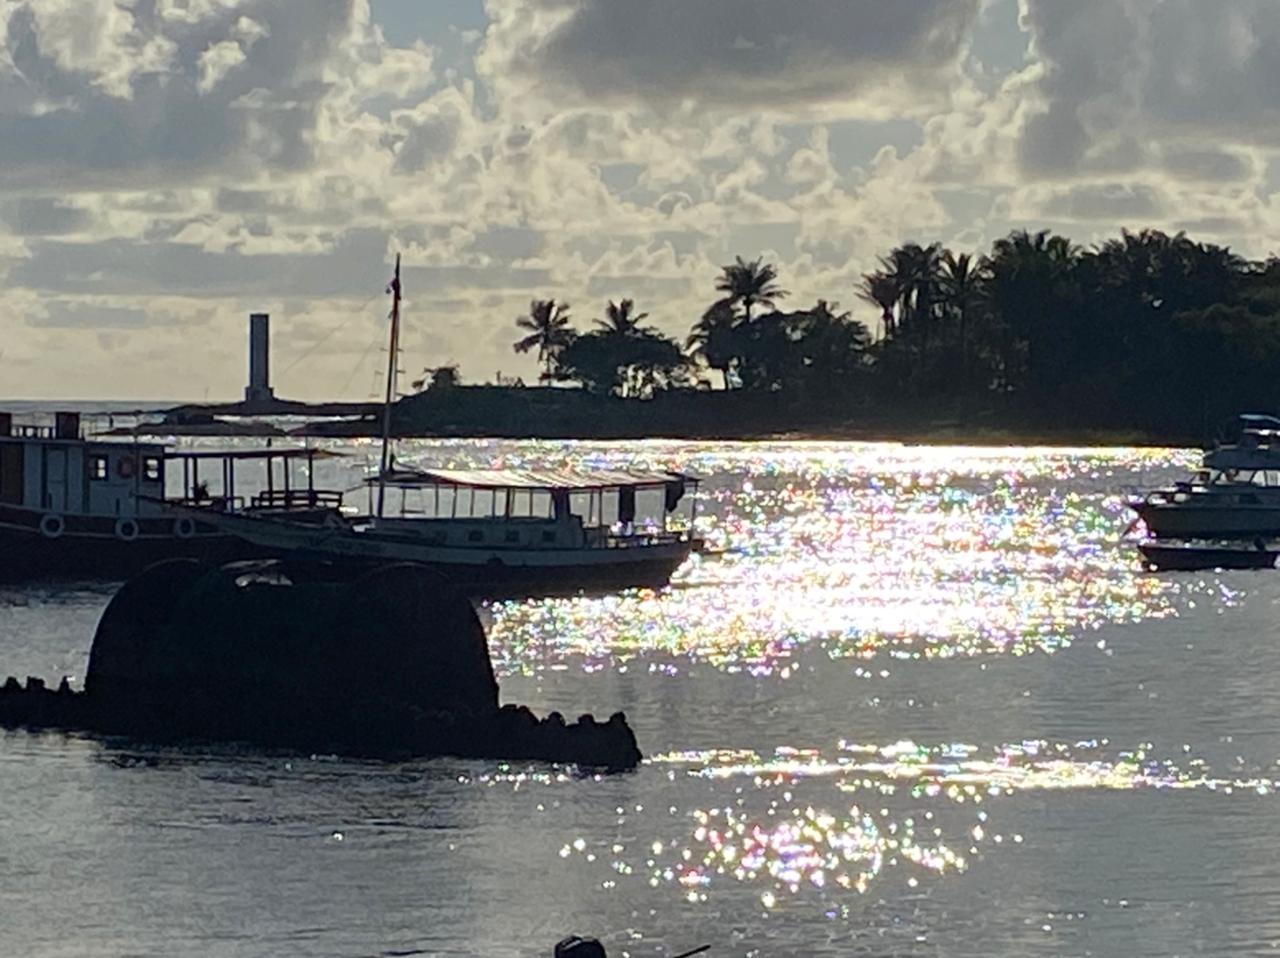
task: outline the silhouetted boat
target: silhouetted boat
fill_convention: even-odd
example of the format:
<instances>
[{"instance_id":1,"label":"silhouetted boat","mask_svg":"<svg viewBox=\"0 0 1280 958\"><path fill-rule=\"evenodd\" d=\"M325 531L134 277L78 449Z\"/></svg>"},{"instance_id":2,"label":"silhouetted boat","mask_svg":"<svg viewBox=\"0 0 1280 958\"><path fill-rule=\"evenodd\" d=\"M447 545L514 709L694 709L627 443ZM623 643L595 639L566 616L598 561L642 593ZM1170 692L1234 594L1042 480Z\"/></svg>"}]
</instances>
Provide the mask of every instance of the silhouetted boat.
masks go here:
<instances>
[{"instance_id":1,"label":"silhouetted boat","mask_svg":"<svg viewBox=\"0 0 1280 958\"><path fill-rule=\"evenodd\" d=\"M401 298L400 257L388 291L393 297L380 470L370 482L369 516L336 520L321 526L284 516L230 512L207 517L217 529L271 553L361 569L393 562L417 563L443 574L473 595L554 594L664 585L700 544L694 537L697 480L676 472L611 470L417 470L397 467L392 450L391 412L396 394ZM671 530L668 521L692 488L687 531ZM638 496L660 495L661 505L649 522L639 521ZM388 508L388 491L400 493L399 514ZM174 507L179 514L193 515L180 504Z\"/></svg>"},{"instance_id":2,"label":"silhouetted boat","mask_svg":"<svg viewBox=\"0 0 1280 958\"><path fill-rule=\"evenodd\" d=\"M288 516L231 512L206 517L214 527L269 553L360 568L402 561L430 567L476 595L549 594L664 585L700 544L689 531L668 529L667 519L698 481L673 472L537 470L437 470L398 470L371 480L383 494L388 488L400 494L399 514L346 518L325 523L298 522ZM647 498L657 516L645 522L637 507ZM693 529L694 507L689 507L688 528Z\"/></svg>"},{"instance_id":3,"label":"silhouetted boat","mask_svg":"<svg viewBox=\"0 0 1280 958\"><path fill-rule=\"evenodd\" d=\"M1139 543L1138 548L1147 567L1153 571L1198 571L1216 569L1273 569L1280 554L1280 549L1271 548L1262 543L1252 545L1225 543L1183 543L1153 542Z\"/></svg>"},{"instance_id":4,"label":"silhouetted boat","mask_svg":"<svg viewBox=\"0 0 1280 958\"><path fill-rule=\"evenodd\" d=\"M65 576L122 579L166 558L193 558L216 562L270 555L217 528L208 518L214 514L288 517L300 523L317 523L337 514L342 494L315 489L312 467L300 488L292 483L292 466L332 454L312 449L273 449L227 452L174 452L162 444L84 438L77 413L58 413L53 426L15 425L9 414L0 414L0 578L14 580ZM236 495L236 467L265 466L268 488L246 499ZM166 497L167 474L182 469L182 495ZM202 465L207 476L220 473L221 482L211 496L201 478ZM167 501L189 507L181 516L165 509Z\"/></svg>"},{"instance_id":5,"label":"silhouetted boat","mask_svg":"<svg viewBox=\"0 0 1280 958\"><path fill-rule=\"evenodd\" d=\"M1128 503L1145 524L1150 535L1159 538L1199 539L1224 539L1280 536L1280 419L1264 415L1248 414L1239 417L1240 435L1237 442L1220 446L1204 455L1202 468L1191 478L1151 492Z\"/></svg>"}]
</instances>

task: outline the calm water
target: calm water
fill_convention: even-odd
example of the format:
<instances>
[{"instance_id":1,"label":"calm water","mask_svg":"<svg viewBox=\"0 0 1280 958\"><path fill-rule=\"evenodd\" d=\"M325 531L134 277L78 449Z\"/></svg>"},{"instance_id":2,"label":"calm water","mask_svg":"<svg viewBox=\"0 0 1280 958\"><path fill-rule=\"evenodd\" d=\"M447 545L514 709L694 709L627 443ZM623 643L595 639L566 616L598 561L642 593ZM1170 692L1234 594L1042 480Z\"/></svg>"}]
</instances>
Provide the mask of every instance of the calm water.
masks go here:
<instances>
[{"instance_id":1,"label":"calm water","mask_svg":"<svg viewBox=\"0 0 1280 958\"><path fill-rule=\"evenodd\" d=\"M428 463L638 464L681 468L706 477L700 527L719 554L690 563L670 590L593 599L496 604L483 609L505 699L572 714L626 710L649 760L638 773L600 780L546 767L439 761L395 766L217 750L193 754L77 738L9 734L0 739L0 933L5 953L35 955L544 955L567 932L598 934L613 955L658 956L713 942L716 955L1185 955L1265 952L1280 944L1280 633L1280 574L1144 575L1118 539L1125 526L1124 491L1186 470L1194 455L1128 450L971 450L837 444L648 444L420 443L405 452ZM110 590L41 588L0 593L0 672L82 675L93 628ZM369 447L357 446L326 478L353 483Z\"/></svg>"}]
</instances>

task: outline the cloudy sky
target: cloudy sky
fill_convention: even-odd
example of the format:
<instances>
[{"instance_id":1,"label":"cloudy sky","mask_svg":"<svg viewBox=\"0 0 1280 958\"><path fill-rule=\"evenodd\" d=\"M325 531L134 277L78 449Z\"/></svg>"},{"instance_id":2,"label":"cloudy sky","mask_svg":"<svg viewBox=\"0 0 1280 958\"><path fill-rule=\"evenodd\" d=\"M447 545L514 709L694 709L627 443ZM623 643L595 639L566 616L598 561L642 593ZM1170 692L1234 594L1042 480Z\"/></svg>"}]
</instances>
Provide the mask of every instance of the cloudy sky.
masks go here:
<instances>
[{"instance_id":1,"label":"cloudy sky","mask_svg":"<svg viewBox=\"0 0 1280 958\"><path fill-rule=\"evenodd\" d=\"M233 399L243 387L246 313L273 313L277 391L300 398L366 398L378 385L390 259L400 250L407 260L406 371L458 361L468 382L535 373L533 360L512 354L513 320L535 296L568 299L580 323L599 315L606 298L634 297L665 330L681 335L712 299L717 267L737 254L774 259L797 298L841 300L872 323L876 311L856 303L851 287L882 251L908 238L978 248L1014 227L1054 228L1087 243L1125 226L1182 229L1258 257L1280 250L1280 0L246 0L0 0L0 397Z\"/></svg>"}]
</instances>

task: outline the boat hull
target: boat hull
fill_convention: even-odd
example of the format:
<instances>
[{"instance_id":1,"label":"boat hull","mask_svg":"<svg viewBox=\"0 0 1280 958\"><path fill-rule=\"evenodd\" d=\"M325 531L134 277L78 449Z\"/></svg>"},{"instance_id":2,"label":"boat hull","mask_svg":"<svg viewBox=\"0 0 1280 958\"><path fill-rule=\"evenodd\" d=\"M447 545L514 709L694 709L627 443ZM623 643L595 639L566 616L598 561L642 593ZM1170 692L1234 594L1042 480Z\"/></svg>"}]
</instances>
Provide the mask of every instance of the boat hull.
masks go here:
<instances>
[{"instance_id":1,"label":"boat hull","mask_svg":"<svg viewBox=\"0 0 1280 958\"><path fill-rule=\"evenodd\" d=\"M55 523L45 518L52 514L0 504L0 581L13 582L71 578L117 581L130 577L156 562L178 558L192 558L215 563L271 557L271 553L194 519L182 526L183 536L178 535L173 517L143 517L129 520L134 526L119 527L120 519L97 516L60 516Z\"/></svg>"},{"instance_id":2,"label":"boat hull","mask_svg":"<svg viewBox=\"0 0 1280 958\"><path fill-rule=\"evenodd\" d=\"M527 596L564 596L605 593L634 588L662 588L669 584L673 575L687 559L691 550L687 549L680 553L651 556L623 564L562 564L551 566L537 566L490 563L480 566L404 559L439 574L453 582L466 594L479 599L491 599ZM304 550L294 554L301 561L339 563L354 575L372 570L383 564L375 560L337 559L331 554L313 553Z\"/></svg>"},{"instance_id":3,"label":"boat hull","mask_svg":"<svg viewBox=\"0 0 1280 958\"><path fill-rule=\"evenodd\" d=\"M1202 539L1220 539L1266 537L1280 537L1280 507L1238 505L1139 503L1132 505L1145 524L1150 535L1157 538Z\"/></svg>"},{"instance_id":4,"label":"boat hull","mask_svg":"<svg viewBox=\"0 0 1280 958\"><path fill-rule=\"evenodd\" d=\"M526 595L570 595L605 592L631 588L657 588L667 585L675 572L690 556L698 544L694 540L672 538L596 548L488 548L433 545L411 535L372 535L344 527L308 527L293 523L220 514L215 520L220 530L276 555L308 562L326 563L356 573L397 563L413 563L430 569L450 579L474 598L496 598Z\"/></svg>"},{"instance_id":5,"label":"boat hull","mask_svg":"<svg viewBox=\"0 0 1280 958\"><path fill-rule=\"evenodd\" d=\"M1149 544L1143 544L1138 547L1147 566L1154 571L1201 571L1213 569L1274 569L1279 553L1273 550L1207 546L1180 546Z\"/></svg>"}]
</instances>

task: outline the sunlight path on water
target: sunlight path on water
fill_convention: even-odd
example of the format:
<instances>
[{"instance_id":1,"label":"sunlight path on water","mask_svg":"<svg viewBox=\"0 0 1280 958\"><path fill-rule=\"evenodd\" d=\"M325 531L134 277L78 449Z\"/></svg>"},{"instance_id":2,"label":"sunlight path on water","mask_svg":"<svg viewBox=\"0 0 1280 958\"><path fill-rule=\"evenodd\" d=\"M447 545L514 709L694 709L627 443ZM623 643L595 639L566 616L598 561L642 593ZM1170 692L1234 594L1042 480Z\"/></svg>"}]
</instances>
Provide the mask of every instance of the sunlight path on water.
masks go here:
<instances>
[{"instance_id":1,"label":"sunlight path on water","mask_svg":"<svg viewBox=\"0 0 1280 958\"><path fill-rule=\"evenodd\" d=\"M885 745L841 742L831 758L816 751L781 748L767 758L750 750L663 754L647 762L674 782L683 779L707 781L713 803L700 807L616 808L619 837L606 841L579 836L566 841L559 855L596 870L604 888L626 894L629 885L670 886L691 904L713 902L716 894L740 885L753 888L765 910L812 898L835 914L849 915L845 894L865 895L893 876L914 889L925 879L958 875L1002 845L1022 845L1026 836L1001 825L1003 803L1017 795L1062 791L1206 791L1226 796L1271 796L1280 786L1275 775L1214 777L1204 760L1185 755L1180 763L1153 757L1150 743L1122 751L1105 741L1068 742L1025 741L986 749L960 744L925 746L908 740ZM480 777L480 785L571 788L572 778L509 772Z\"/></svg>"},{"instance_id":2,"label":"sunlight path on water","mask_svg":"<svg viewBox=\"0 0 1280 958\"><path fill-rule=\"evenodd\" d=\"M693 660L731 671L784 671L798 646L816 645L833 657L937 658L1056 651L1090 629L1176 614L1182 586L1139 572L1131 548L1119 544L1129 516L1114 477L1170 458L1169 453L1135 450L1106 451L933 449L807 444L771 448L772 456L742 459L734 449L704 451L685 459L663 458L643 444L601 455L598 450L581 465L660 466L716 477L704 486L697 529L711 554L693 558L678 574L673 589L605 597L501 603L490 606L492 648L501 670L519 672L578 662L588 670L644 659L650 667L677 669Z\"/></svg>"}]
</instances>

